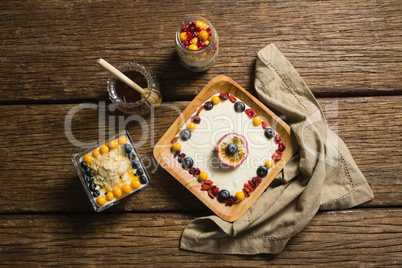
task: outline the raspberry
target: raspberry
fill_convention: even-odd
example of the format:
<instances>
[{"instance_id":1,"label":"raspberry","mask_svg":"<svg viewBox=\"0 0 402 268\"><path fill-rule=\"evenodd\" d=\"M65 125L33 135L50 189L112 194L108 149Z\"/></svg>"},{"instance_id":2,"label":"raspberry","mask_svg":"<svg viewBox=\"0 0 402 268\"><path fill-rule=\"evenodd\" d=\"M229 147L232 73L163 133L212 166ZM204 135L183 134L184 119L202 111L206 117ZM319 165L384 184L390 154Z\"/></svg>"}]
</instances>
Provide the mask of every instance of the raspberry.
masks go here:
<instances>
[{"instance_id":1,"label":"raspberry","mask_svg":"<svg viewBox=\"0 0 402 268\"><path fill-rule=\"evenodd\" d=\"M229 93L227 92L221 92L219 96L221 98L219 99L226 100L229 98Z\"/></svg>"},{"instance_id":2,"label":"raspberry","mask_svg":"<svg viewBox=\"0 0 402 268\"><path fill-rule=\"evenodd\" d=\"M256 115L255 111L251 108L247 109L245 111L246 114L250 119L256 117Z\"/></svg>"},{"instance_id":3,"label":"raspberry","mask_svg":"<svg viewBox=\"0 0 402 268\"><path fill-rule=\"evenodd\" d=\"M200 116L199 115L195 115L191 117L191 122L196 123L194 124L199 124L201 120Z\"/></svg>"},{"instance_id":4,"label":"raspberry","mask_svg":"<svg viewBox=\"0 0 402 268\"><path fill-rule=\"evenodd\" d=\"M279 134L276 134L274 138L274 142L277 144L279 144L280 141L281 143L281 136L280 138Z\"/></svg>"},{"instance_id":5,"label":"raspberry","mask_svg":"<svg viewBox=\"0 0 402 268\"><path fill-rule=\"evenodd\" d=\"M282 142L281 141L278 145L278 150L279 152L283 152L286 148L285 144Z\"/></svg>"}]
</instances>

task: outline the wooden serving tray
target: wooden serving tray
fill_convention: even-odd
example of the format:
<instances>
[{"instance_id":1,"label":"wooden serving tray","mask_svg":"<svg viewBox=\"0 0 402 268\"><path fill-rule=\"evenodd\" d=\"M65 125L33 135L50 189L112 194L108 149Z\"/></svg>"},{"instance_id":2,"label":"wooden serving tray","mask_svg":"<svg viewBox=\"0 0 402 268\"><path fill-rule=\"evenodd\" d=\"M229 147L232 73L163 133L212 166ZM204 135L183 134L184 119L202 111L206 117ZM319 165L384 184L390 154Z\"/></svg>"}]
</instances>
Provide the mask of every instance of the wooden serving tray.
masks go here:
<instances>
[{"instance_id":1,"label":"wooden serving tray","mask_svg":"<svg viewBox=\"0 0 402 268\"><path fill-rule=\"evenodd\" d=\"M251 206L269 185L296 151L298 146L291 132L291 128L263 104L230 78L223 75L219 75L211 80L200 92L175 121L154 147L154 156L158 163L163 167L184 186L198 198L217 215L224 220L231 222L240 218ZM207 191L201 191L201 183L187 172L184 172L181 166L173 156L171 149L171 140L178 134L179 130L183 125L196 110L200 106L213 95L225 91L240 99L246 104L255 110L256 114L264 121L268 122L271 127L279 134L286 147L281 161L277 162L260 184L252 193L249 197L244 198L240 203L236 203L232 206L228 206L224 203L220 203L217 199L210 198Z\"/></svg>"}]
</instances>

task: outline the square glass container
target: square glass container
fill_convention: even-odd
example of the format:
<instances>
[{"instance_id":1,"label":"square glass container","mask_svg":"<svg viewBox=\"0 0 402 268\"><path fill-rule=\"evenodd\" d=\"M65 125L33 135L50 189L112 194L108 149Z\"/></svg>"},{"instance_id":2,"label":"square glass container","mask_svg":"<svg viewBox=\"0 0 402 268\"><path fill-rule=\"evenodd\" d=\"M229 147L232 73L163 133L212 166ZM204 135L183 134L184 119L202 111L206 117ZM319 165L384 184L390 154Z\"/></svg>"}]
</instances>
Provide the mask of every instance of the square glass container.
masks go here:
<instances>
[{"instance_id":1,"label":"square glass container","mask_svg":"<svg viewBox=\"0 0 402 268\"><path fill-rule=\"evenodd\" d=\"M128 132L123 131L118 134L110 138L99 143L95 146L77 153L72 156L72 160L76 169L82 184L94 210L100 212L118 203L127 197L147 188L151 183L150 178Z\"/></svg>"}]
</instances>

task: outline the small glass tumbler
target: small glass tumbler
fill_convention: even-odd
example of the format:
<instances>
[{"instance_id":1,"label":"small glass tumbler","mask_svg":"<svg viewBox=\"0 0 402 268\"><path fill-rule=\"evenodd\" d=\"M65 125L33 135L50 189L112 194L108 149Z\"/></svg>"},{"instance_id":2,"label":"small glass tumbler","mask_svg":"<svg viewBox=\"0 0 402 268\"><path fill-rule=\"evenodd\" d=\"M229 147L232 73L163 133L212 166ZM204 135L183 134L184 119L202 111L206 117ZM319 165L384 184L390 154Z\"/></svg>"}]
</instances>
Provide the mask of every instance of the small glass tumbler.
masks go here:
<instances>
[{"instance_id":1,"label":"small glass tumbler","mask_svg":"<svg viewBox=\"0 0 402 268\"><path fill-rule=\"evenodd\" d=\"M218 54L219 47L218 42L218 35L214 27L209 21L204 18L200 16L193 15L188 17L183 21L181 23L177 30L175 42L176 50L180 58L182 64L188 69L195 72L202 72L208 70L214 63ZM201 22L207 25L211 31L211 37L208 44L200 49L197 50L193 50L185 46L180 39L180 35L184 27L191 22Z\"/></svg>"},{"instance_id":2,"label":"small glass tumbler","mask_svg":"<svg viewBox=\"0 0 402 268\"><path fill-rule=\"evenodd\" d=\"M119 111L126 115L133 115L133 114L145 117L150 115L151 107L154 103L150 103L149 100L152 94L153 99L158 98L158 105L162 100L159 83L155 75L148 69L137 63L128 62L117 67L117 69L146 90L146 94L141 95L133 89L113 76L110 77L107 82L107 90L109 94L109 98Z\"/></svg>"}]
</instances>

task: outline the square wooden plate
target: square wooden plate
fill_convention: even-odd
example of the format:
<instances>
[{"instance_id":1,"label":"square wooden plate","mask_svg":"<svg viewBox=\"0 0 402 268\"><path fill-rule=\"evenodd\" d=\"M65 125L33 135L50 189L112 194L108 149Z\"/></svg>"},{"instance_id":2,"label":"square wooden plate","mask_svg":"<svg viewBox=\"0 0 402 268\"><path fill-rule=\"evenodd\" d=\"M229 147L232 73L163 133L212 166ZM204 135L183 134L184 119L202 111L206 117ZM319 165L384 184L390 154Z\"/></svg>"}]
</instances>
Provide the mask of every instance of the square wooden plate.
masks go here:
<instances>
[{"instance_id":1,"label":"square wooden plate","mask_svg":"<svg viewBox=\"0 0 402 268\"><path fill-rule=\"evenodd\" d=\"M264 191L296 151L298 146L291 132L291 128L263 104L239 85L227 76L221 75L214 78L207 84L174 122L154 147L154 156L158 163L198 198L217 215L224 220L231 222L240 218L251 206ZM184 172L181 166L173 156L171 149L171 141L177 134L182 126L199 107L213 95L225 91L240 99L246 104L255 110L256 114L264 121L268 122L269 124L281 137L286 146L286 150L283 153L282 160L276 163L265 178L263 178L262 182L249 197L247 197L239 203L229 206L209 197L207 191L201 191L201 183L187 172Z\"/></svg>"}]
</instances>

